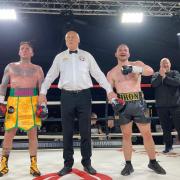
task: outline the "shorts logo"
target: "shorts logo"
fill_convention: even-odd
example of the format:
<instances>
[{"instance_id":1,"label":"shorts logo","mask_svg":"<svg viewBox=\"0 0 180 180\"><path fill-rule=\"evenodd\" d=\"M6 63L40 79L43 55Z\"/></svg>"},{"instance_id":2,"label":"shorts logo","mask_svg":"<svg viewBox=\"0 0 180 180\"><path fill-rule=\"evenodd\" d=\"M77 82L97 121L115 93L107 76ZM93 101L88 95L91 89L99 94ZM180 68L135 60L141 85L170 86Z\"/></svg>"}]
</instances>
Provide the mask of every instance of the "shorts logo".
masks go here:
<instances>
[{"instance_id":1,"label":"shorts logo","mask_svg":"<svg viewBox=\"0 0 180 180\"><path fill-rule=\"evenodd\" d=\"M98 173L94 175L90 175L83 171L81 171L77 169L73 168L71 173L69 174L75 174L75 175L80 177L81 179L88 180L112 180L112 178L104 174ZM62 178L56 174L58 173L48 173L50 174L46 174L39 177L34 178L33 180L58 180Z\"/></svg>"},{"instance_id":2,"label":"shorts logo","mask_svg":"<svg viewBox=\"0 0 180 180\"><path fill-rule=\"evenodd\" d=\"M15 113L13 112L15 111L13 106L9 106L8 111L9 114Z\"/></svg>"},{"instance_id":3,"label":"shorts logo","mask_svg":"<svg viewBox=\"0 0 180 180\"><path fill-rule=\"evenodd\" d=\"M124 100L125 101L133 101L140 100L142 95L138 92L139 93L133 92L135 93L124 93L118 94L118 97Z\"/></svg>"}]
</instances>

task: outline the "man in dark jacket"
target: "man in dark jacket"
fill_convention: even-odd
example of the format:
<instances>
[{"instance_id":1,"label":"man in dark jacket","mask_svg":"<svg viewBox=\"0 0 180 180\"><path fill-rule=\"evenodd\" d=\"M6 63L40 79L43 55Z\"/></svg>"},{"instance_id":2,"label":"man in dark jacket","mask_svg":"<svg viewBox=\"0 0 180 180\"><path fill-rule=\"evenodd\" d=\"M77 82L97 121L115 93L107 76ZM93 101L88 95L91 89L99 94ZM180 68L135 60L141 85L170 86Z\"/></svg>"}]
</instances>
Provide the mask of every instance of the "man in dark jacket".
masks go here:
<instances>
[{"instance_id":1,"label":"man in dark jacket","mask_svg":"<svg viewBox=\"0 0 180 180\"><path fill-rule=\"evenodd\" d=\"M167 153L172 150L172 145L173 143L171 133L173 125L177 131L179 140L180 140L180 74L179 72L175 70L171 70L171 64L169 59L165 58L162 58L160 62L160 67L159 72L156 72L153 76L151 81L152 85L155 89L155 95L156 105L157 111L163 131L163 135L165 144L165 148L164 153Z\"/></svg>"}]
</instances>

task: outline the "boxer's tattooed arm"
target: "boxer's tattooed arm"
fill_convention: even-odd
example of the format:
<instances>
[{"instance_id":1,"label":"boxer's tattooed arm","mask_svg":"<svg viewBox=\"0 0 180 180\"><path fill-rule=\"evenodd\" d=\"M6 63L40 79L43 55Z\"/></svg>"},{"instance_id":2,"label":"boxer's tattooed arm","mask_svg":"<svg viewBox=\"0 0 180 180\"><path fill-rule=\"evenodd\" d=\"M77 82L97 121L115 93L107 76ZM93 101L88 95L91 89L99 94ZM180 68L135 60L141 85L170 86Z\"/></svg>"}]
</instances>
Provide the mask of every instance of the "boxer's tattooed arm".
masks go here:
<instances>
[{"instance_id":1,"label":"boxer's tattooed arm","mask_svg":"<svg viewBox=\"0 0 180 180\"><path fill-rule=\"evenodd\" d=\"M7 65L4 71L4 73L1 84L0 85L0 95L1 95L5 96L6 94L8 84L10 79L9 70L9 65Z\"/></svg>"},{"instance_id":2,"label":"boxer's tattooed arm","mask_svg":"<svg viewBox=\"0 0 180 180\"><path fill-rule=\"evenodd\" d=\"M42 69L41 66L38 70L38 85L39 91L40 93L41 86L44 80L44 74Z\"/></svg>"}]
</instances>

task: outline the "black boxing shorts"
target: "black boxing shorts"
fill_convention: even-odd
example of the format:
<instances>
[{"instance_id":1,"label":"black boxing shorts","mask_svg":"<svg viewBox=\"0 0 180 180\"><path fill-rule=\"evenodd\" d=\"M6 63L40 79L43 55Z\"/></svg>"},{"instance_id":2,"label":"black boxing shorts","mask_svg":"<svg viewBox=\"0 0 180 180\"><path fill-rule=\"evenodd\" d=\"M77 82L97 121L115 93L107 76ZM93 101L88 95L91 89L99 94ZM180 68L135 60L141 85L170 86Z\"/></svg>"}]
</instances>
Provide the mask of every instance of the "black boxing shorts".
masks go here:
<instances>
[{"instance_id":1,"label":"black boxing shorts","mask_svg":"<svg viewBox=\"0 0 180 180\"><path fill-rule=\"evenodd\" d=\"M136 123L142 123L140 124L150 123L150 118L147 118L145 114L145 112L147 108L146 101L145 103L144 97L142 92L134 92L132 93L122 93L118 94L118 98L119 98L123 99L126 103L126 106L123 112L119 113L119 116L117 120L119 125L122 125L127 124L132 121Z\"/></svg>"}]
</instances>

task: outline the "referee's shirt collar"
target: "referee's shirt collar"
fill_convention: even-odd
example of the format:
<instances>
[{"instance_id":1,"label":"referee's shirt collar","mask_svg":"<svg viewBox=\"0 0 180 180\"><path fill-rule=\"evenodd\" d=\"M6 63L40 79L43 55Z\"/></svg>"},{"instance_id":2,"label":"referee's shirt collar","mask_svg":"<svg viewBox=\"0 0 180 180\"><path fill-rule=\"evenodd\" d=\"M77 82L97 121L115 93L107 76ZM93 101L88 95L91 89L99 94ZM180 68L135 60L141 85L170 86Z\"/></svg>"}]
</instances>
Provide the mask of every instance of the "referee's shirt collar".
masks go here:
<instances>
[{"instance_id":1,"label":"referee's shirt collar","mask_svg":"<svg viewBox=\"0 0 180 180\"><path fill-rule=\"evenodd\" d=\"M78 54L79 52L79 48L75 49L77 50L72 50L68 49L68 52L71 56L71 54Z\"/></svg>"}]
</instances>

